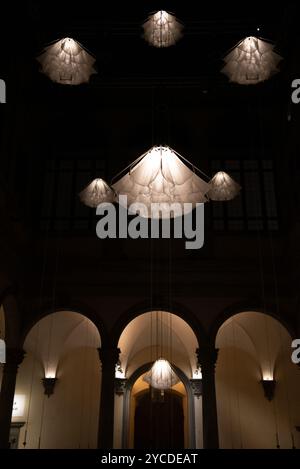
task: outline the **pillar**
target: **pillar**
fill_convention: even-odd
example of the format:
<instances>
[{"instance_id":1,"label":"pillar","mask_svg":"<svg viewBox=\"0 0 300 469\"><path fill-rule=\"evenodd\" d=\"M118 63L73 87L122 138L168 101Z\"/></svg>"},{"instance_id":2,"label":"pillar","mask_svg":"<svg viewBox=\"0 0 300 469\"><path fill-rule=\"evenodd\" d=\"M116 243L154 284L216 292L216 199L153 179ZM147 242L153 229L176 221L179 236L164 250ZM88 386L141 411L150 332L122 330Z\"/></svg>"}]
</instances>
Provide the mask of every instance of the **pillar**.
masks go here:
<instances>
[{"instance_id":1,"label":"pillar","mask_svg":"<svg viewBox=\"0 0 300 469\"><path fill-rule=\"evenodd\" d=\"M219 448L218 427L215 382L215 369L218 353L218 349L212 346L205 346L197 349L196 351L202 374L202 396L203 418L203 442L204 448Z\"/></svg>"},{"instance_id":2,"label":"pillar","mask_svg":"<svg viewBox=\"0 0 300 469\"><path fill-rule=\"evenodd\" d=\"M0 398L0 448L2 449L9 448L9 439L13 406L15 392L15 388L18 368L23 360L25 354L22 349L12 348L6 348L6 362L3 366L3 371Z\"/></svg>"},{"instance_id":3,"label":"pillar","mask_svg":"<svg viewBox=\"0 0 300 469\"><path fill-rule=\"evenodd\" d=\"M98 437L98 447L104 449L109 449L113 448L114 418L115 379L115 368L119 357L120 349L116 348L103 347L98 349L102 367L101 392Z\"/></svg>"}]
</instances>

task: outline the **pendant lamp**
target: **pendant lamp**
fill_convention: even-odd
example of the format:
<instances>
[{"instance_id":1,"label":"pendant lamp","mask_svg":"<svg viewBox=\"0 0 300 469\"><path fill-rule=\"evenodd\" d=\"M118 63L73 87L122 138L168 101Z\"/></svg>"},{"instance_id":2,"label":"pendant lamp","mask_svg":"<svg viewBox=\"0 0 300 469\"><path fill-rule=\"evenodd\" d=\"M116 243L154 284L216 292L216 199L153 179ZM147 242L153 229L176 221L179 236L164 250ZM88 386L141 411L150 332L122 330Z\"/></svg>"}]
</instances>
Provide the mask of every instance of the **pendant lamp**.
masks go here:
<instances>
[{"instance_id":1,"label":"pendant lamp","mask_svg":"<svg viewBox=\"0 0 300 469\"><path fill-rule=\"evenodd\" d=\"M179 380L176 374L173 370L169 362L166 359L160 358L155 361L151 368L145 375L142 379L146 382L152 387L156 389L163 390L170 389L171 387L179 382Z\"/></svg>"},{"instance_id":2,"label":"pendant lamp","mask_svg":"<svg viewBox=\"0 0 300 469\"><path fill-rule=\"evenodd\" d=\"M222 70L223 73L227 75L230 81L243 85L256 84L266 80L279 71L278 64L283 58L275 52L273 44L253 36L249 36L237 44L226 56L224 60L226 64Z\"/></svg>"},{"instance_id":3,"label":"pendant lamp","mask_svg":"<svg viewBox=\"0 0 300 469\"><path fill-rule=\"evenodd\" d=\"M41 65L41 72L45 74L53 81L61 84L76 85L88 82L92 74L96 73L94 68L95 58L86 51L83 46L73 39L66 37L46 47L42 53L37 58L37 59Z\"/></svg>"},{"instance_id":4,"label":"pendant lamp","mask_svg":"<svg viewBox=\"0 0 300 469\"><path fill-rule=\"evenodd\" d=\"M180 203L180 214L191 212L191 207L184 206L185 203L189 203L193 206L197 203L203 203L207 201L206 193L210 190L210 185L202 179L196 173L197 169L180 155L169 147L165 146L154 146L147 152L140 157L129 167L129 171L111 186L117 194L117 199L121 205L123 201L118 197L121 195L127 195L127 205L137 202L142 203L148 208L148 215L151 214L151 204L155 203L160 205L162 218L166 217L170 217L170 204Z\"/></svg>"},{"instance_id":5,"label":"pendant lamp","mask_svg":"<svg viewBox=\"0 0 300 469\"><path fill-rule=\"evenodd\" d=\"M169 47L176 44L176 42L181 38L183 25L178 21L174 15L163 10L161 10L150 15L147 21L143 25L144 33L144 37L147 42L152 46L159 48L164 48Z\"/></svg>"},{"instance_id":6,"label":"pendant lamp","mask_svg":"<svg viewBox=\"0 0 300 469\"><path fill-rule=\"evenodd\" d=\"M241 188L239 184L232 179L227 173L223 171L218 171L210 181L210 189L207 194L209 198L214 201L225 201L233 199L239 192Z\"/></svg>"},{"instance_id":7,"label":"pendant lamp","mask_svg":"<svg viewBox=\"0 0 300 469\"><path fill-rule=\"evenodd\" d=\"M104 180L100 178L96 178L79 194L80 200L86 205L93 208L97 207L101 203L113 203L115 199L115 195L114 192Z\"/></svg>"}]
</instances>

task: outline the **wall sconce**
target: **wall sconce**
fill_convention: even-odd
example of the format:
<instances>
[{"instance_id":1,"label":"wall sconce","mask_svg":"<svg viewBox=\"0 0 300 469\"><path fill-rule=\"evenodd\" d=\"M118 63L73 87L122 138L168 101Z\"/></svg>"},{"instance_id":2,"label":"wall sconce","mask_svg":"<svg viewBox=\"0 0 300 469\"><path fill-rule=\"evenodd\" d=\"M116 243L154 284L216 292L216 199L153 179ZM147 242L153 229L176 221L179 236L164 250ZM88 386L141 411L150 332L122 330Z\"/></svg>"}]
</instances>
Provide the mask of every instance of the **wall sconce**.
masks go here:
<instances>
[{"instance_id":1,"label":"wall sconce","mask_svg":"<svg viewBox=\"0 0 300 469\"><path fill-rule=\"evenodd\" d=\"M262 385L264 390L264 394L267 400L271 401L273 400L275 391L276 383L275 379L263 379L260 381Z\"/></svg>"},{"instance_id":2,"label":"wall sconce","mask_svg":"<svg viewBox=\"0 0 300 469\"><path fill-rule=\"evenodd\" d=\"M46 377L42 379L42 381L44 388L44 394L48 396L48 398L54 393L54 389L57 381L57 378L55 377Z\"/></svg>"}]
</instances>

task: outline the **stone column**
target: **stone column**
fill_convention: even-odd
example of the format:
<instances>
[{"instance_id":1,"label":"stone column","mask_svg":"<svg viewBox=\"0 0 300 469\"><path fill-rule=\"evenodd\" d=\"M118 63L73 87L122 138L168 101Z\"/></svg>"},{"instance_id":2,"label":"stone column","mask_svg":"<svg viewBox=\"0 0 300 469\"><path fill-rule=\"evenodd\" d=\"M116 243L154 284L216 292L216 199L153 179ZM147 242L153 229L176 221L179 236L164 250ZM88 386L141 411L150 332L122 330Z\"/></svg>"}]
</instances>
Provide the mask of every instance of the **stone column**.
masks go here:
<instances>
[{"instance_id":1,"label":"stone column","mask_svg":"<svg viewBox=\"0 0 300 469\"><path fill-rule=\"evenodd\" d=\"M219 448L218 428L217 411L216 399L215 382L215 369L218 353L218 349L212 346L205 346L197 349L196 351L202 374L202 395L203 417L203 442L204 448Z\"/></svg>"},{"instance_id":2,"label":"stone column","mask_svg":"<svg viewBox=\"0 0 300 469\"><path fill-rule=\"evenodd\" d=\"M23 360L25 353L22 349L12 348L6 348L6 362L3 366L3 371L0 398L0 448L2 449L9 448L9 438L11 423L16 381L18 368Z\"/></svg>"},{"instance_id":3,"label":"stone column","mask_svg":"<svg viewBox=\"0 0 300 469\"><path fill-rule=\"evenodd\" d=\"M102 367L101 391L100 410L98 434L98 447L104 449L113 449L114 418L114 409L115 387L115 368L119 357L120 349L116 348L103 347L98 349Z\"/></svg>"}]
</instances>

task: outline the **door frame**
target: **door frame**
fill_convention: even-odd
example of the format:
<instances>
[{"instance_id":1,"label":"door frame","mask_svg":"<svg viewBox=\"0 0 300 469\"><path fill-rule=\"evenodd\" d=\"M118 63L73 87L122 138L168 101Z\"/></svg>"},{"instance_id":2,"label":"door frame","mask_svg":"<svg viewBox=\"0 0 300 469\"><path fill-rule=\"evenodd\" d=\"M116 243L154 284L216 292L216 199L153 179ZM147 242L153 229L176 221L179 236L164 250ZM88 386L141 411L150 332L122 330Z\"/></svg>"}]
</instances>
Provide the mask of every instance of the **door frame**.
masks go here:
<instances>
[{"instance_id":1,"label":"door frame","mask_svg":"<svg viewBox=\"0 0 300 469\"><path fill-rule=\"evenodd\" d=\"M122 448L126 450L129 446L130 406L130 399L133 385L139 377L150 369L154 362L149 362L136 369L126 381L123 403L122 435ZM195 449L196 445L195 424L195 417L194 394L190 381L182 370L181 370L172 363L172 367L177 375L184 385L186 391L187 397L188 419L188 449Z\"/></svg>"}]
</instances>

